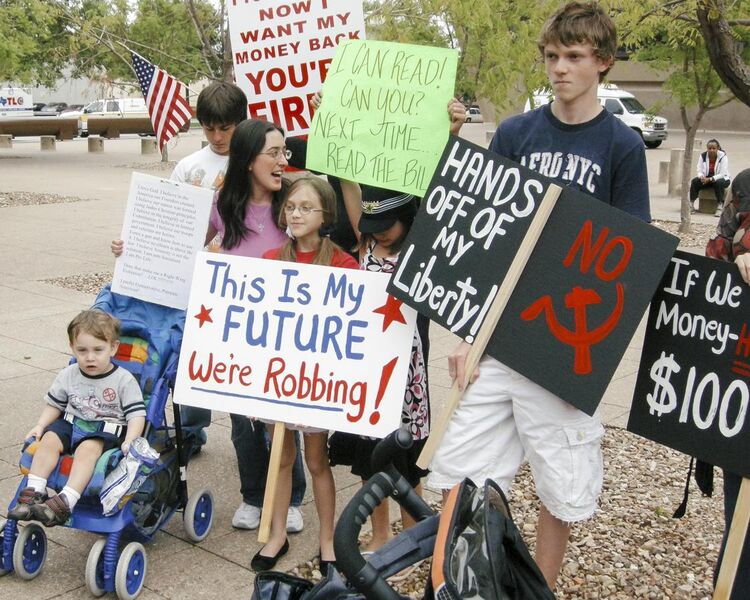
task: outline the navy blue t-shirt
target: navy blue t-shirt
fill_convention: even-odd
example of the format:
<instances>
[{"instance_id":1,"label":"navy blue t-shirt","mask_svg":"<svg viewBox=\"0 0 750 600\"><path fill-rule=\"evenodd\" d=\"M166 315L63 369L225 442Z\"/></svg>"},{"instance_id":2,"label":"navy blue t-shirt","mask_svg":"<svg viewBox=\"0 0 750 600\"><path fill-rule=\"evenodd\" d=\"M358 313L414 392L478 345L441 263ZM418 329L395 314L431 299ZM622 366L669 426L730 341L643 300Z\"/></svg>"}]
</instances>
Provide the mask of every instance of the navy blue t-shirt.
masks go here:
<instances>
[{"instance_id":1,"label":"navy blue t-shirt","mask_svg":"<svg viewBox=\"0 0 750 600\"><path fill-rule=\"evenodd\" d=\"M555 180L563 186L574 186L581 191L647 222L651 221L649 200L647 170L644 143L639 135L605 110L589 122L573 125L564 124L552 114L550 103L537 109L505 120L498 128L490 144L490 150Z\"/></svg>"}]
</instances>

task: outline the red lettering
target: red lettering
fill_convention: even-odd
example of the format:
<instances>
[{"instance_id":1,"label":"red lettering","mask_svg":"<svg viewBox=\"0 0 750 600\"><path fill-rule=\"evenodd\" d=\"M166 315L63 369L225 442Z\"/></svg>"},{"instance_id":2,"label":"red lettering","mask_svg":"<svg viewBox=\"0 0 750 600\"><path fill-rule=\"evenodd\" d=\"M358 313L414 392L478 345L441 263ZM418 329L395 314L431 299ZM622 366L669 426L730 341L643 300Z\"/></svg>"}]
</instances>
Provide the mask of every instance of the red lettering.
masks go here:
<instances>
[{"instance_id":1,"label":"red lettering","mask_svg":"<svg viewBox=\"0 0 750 600\"><path fill-rule=\"evenodd\" d=\"M632 252L632 241L622 236L617 236L607 243L595 265L595 272L598 277L604 281L611 281L620 275L628 265ZM623 254L612 270L607 272L604 265L607 258L617 245L621 245Z\"/></svg>"},{"instance_id":2,"label":"red lettering","mask_svg":"<svg viewBox=\"0 0 750 600\"><path fill-rule=\"evenodd\" d=\"M632 252L632 241L622 236L617 236L604 245L609 232L607 227L602 229L593 247L592 240L593 225L591 220L586 220L563 262L564 266L570 267L574 260L580 247L581 255L579 268L582 273L587 273L596 258L595 273L598 278L604 281L611 281L620 275L628 265ZM612 269L607 271L605 267L605 261L609 255L618 245L622 246L622 256Z\"/></svg>"},{"instance_id":3,"label":"red lettering","mask_svg":"<svg viewBox=\"0 0 750 600\"><path fill-rule=\"evenodd\" d=\"M268 120L280 124L288 131L297 131L309 128L309 122L307 118L306 108L314 94L310 93L304 97L296 96L286 97L279 100L274 100L254 102L248 104L249 118L264 120Z\"/></svg>"},{"instance_id":4,"label":"red lettering","mask_svg":"<svg viewBox=\"0 0 750 600\"><path fill-rule=\"evenodd\" d=\"M748 324L743 324L735 350L736 355L742 355L747 358L750 353L750 332L748 332Z\"/></svg>"},{"instance_id":5,"label":"red lettering","mask_svg":"<svg viewBox=\"0 0 750 600\"><path fill-rule=\"evenodd\" d=\"M304 1L297 2L290 4L283 4L276 7L265 8L261 8L259 12L259 18L261 21L266 20L272 20L277 17L286 17L292 14L292 12L297 15L310 12L311 0L306 0Z\"/></svg>"},{"instance_id":6,"label":"red lettering","mask_svg":"<svg viewBox=\"0 0 750 600\"><path fill-rule=\"evenodd\" d=\"M276 397L281 397L280 389L276 378L285 370L285 362L282 358L275 357L269 361L263 392L268 393L271 383L273 383ZM274 371L274 364L279 364L280 366Z\"/></svg>"},{"instance_id":7,"label":"red lettering","mask_svg":"<svg viewBox=\"0 0 750 600\"><path fill-rule=\"evenodd\" d=\"M246 72L245 74L248 79L251 83L254 89L254 93L257 95L260 95L262 89L260 85L262 79L264 75L265 71L259 71L258 73Z\"/></svg>"},{"instance_id":8,"label":"red lettering","mask_svg":"<svg viewBox=\"0 0 750 600\"><path fill-rule=\"evenodd\" d=\"M252 372L252 368L248 365L240 365L234 362L214 361L214 356L212 352L209 353L207 362L196 364L197 351L193 351L189 361L189 376L192 381L199 380L205 383L210 379L219 384L227 383L231 385L237 382L244 386L248 386L252 383L249 377ZM234 360L234 354L230 354L230 360Z\"/></svg>"},{"instance_id":9,"label":"red lettering","mask_svg":"<svg viewBox=\"0 0 750 600\"><path fill-rule=\"evenodd\" d=\"M194 370L194 365L197 352L193 351L190 358L189 365L189 375L190 379L194 381L197 379L199 379L205 383L209 379L213 361L213 353L209 353L209 362L204 375L202 363L199 367L198 370Z\"/></svg>"}]
</instances>

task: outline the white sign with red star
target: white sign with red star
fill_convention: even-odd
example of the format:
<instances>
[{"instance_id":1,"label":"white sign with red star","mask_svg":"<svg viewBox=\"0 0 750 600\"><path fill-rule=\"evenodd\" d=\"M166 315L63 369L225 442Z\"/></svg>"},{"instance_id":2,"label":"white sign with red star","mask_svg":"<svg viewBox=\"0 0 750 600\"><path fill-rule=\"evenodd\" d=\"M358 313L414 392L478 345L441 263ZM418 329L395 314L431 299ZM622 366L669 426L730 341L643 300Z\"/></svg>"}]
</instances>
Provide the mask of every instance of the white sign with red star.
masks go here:
<instances>
[{"instance_id":1,"label":"white sign with red star","mask_svg":"<svg viewBox=\"0 0 750 600\"><path fill-rule=\"evenodd\" d=\"M416 321L416 312L386 293L388 274L200 252L196 260L174 398L177 403L300 425L382 438L399 427Z\"/></svg>"}]
</instances>

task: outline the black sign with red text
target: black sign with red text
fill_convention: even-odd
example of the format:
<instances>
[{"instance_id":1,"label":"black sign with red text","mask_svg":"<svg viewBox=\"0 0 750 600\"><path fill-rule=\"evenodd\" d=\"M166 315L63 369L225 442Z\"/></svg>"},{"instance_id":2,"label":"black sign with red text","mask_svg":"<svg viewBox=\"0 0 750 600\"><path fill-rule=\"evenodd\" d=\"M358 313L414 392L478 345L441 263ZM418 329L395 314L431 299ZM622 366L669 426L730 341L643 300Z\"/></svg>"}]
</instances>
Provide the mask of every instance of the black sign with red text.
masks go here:
<instances>
[{"instance_id":1,"label":"black sign with red text","mask_svg":"<svg viewBox=\"0 0 750 600\"><path fill-rule=\"evenodd\" d=\"M628 425L630 431L745 477L750 477L750 425L746 425L750 391L750 287L743 282L735 264L677 251L652 301L636 385Z\"/></svg>"},{"instance_id":2,"label":"black sign with red text","mask_svg":"<svg viewBox=\"0 0 750 600\"><path fill-rule=\"evenodd\" d=\"M593 414L617 366L678 243L678 239L598 200L570 188L564 187L487 346L486 352L588 414ZM401 249L400 261L387 291L466 340L473 342L538 208L553 181L515 163L457 138L451 138L420 206L419 214Z\"/></svg>"},{"instance_id":3,"label":"black sign with red text","mask_svg":"<svg viewBox=\"0 0 750 600\"><path fill-rule=\"evenodd\" d=\"M493 335L486 350L489 354L588 414L594 413L641 319L678 243L677 238L571 188L564 188Z\"/></svg>"}]
</instances>

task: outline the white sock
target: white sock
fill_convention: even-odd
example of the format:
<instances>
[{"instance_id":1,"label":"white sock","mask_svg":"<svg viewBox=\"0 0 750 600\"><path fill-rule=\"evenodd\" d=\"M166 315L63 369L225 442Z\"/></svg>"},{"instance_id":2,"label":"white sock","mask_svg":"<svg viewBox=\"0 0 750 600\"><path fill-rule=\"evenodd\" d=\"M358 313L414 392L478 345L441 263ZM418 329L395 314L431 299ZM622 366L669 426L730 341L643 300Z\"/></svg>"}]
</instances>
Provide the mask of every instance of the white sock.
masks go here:
<instances>
[{"instance_id":1,"label":"white sock","mask_svg":"<svg viewBox=\"0 0 750 600\"><path fill-rule=\"evenodd\" d=\"M32 473L27 476L27 485L32 488L36 492L45 493L46 487L47 479L33 475Z\"/></svg>"},{"instance_id":2,"label":"white sock","mask_svg":"<svg viewBox=\"0 0 750 600\"><path fill-rule=\"evenodd\" d=\"M69 486L65 486L59 495L64 495L68 505L69 509L72 511L74 507L82 495Z\"/></svg>"}]
</instances>

